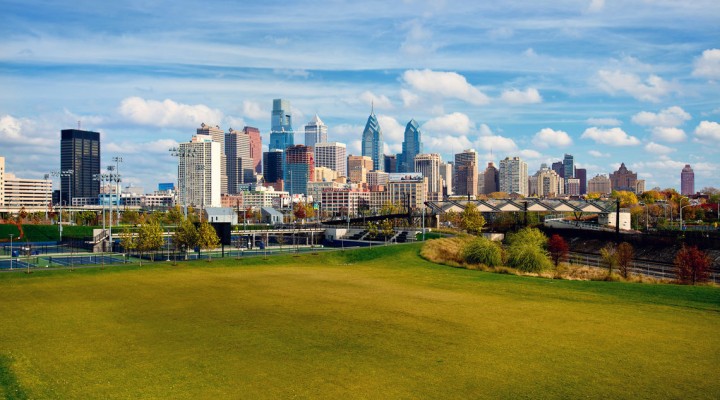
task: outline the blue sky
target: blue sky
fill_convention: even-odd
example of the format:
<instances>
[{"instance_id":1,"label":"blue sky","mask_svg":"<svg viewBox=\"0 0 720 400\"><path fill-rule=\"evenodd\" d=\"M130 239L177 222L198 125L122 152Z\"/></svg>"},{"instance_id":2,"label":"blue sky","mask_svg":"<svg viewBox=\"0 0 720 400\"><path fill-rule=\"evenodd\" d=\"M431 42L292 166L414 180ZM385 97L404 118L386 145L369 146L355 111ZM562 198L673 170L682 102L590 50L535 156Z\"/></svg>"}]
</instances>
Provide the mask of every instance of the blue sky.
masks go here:
<instances>
[{"instance_id":1,"label":"blue sky","mask_svg":"<svg viewBox=\"0 0 720 400\"><path fill-rule=\"evenodd\" d=\"M190 138L201 122L239 129L245 124L258 127L268 141L272 98L286 98L292 102L295 128L300 131L316 112L329 126L329 139L346 143L352 154L359 154L362 129L373 104L384 133L388 154L400 152L404 125L413 117L421 124L425 152L437 152L446 160L466 148L477 148L482 162L520 155L534 174L541 164L562 159L564 153L574 154L577 166L588 168L588 177L615 170L621 161L647 181L647 187L679 187L679 173L686 162L695 168L697 191L705 186L720 187L720 95L720 1L622 0L468 2L464 1L297 1L293 2L215 1L0 1L0 156L5 156L8 171L23 177L39 177L59 167L59 130L78 126L101 132L104 164L117 155L125 159L121 169L125 181L153 191L158 182L176 181L176 162L166 149ZM304 142L299 132L295 143Z\"/></svg>"}]
</instances>

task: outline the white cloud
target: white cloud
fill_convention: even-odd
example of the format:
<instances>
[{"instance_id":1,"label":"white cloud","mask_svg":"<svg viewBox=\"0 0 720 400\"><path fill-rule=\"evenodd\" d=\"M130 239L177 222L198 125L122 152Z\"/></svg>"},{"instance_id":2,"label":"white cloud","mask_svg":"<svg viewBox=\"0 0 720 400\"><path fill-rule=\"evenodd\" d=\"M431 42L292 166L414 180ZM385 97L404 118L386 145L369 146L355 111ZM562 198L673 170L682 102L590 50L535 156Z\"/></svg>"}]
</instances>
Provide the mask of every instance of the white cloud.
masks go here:
<instances>
[{"instance_id":1,"label":"white cloud","mask_svg":"<svg viewBox=\"0 0 720 400\"><path fill-rule=\"evenodd\" d=\"M424 147L426 152L434 152L442 154L454 154L460 152L465 149L471 148L475 145L469 140L467 136L463 135L451 136L453 135L446 136L442 136L427 136L423 137Z\"/></svg>"},{"instance_id":2,"label":"white cloud","mask_svg":"<svg viewBox=\"0 0 720 400\"><path fill-rule=\"evenodd\" d=\"M400 91L400 95L403 102L404 107L411 107L417 104L418 104L419 100L420 100L418 95L412 92L405 89L401 89Z\"/></svg>"},{"instance_id":3,"label":"white cloud","mask_svg":"<svg viewBox=\"0 0 720 400\"><path fill-rule=\"evenodd\" d=\"M0 120L0 143L3 144L1 156L10 156L14 148L27 147L31 148L32 153L36 153L40 151L54 151L57 146L59 139L56 135L58 131L44 123L24 118L16 118L10 115L4 115Z\"/></svg>"},{"instance_id":4,"label":"white cloud","mask_svg":"<svg viewBox=\"0 0 720 400\"><path fill-rule=\"evenodd\" d=\"M408 70L403 73L403 80L414 89L425 92L440 95L449 98L456 98L477 105L483 105L489 102L488 96L483 93L478 89L468 83L465 77L454 72L443 72L426 69L424 70Z\"/></svg>"},{"instance_id":5,"label":"white cloud","mask_svg":"<svg viewBox=\"0 0 720 400\"><path fill-rule=\"evenodd\" d=\"M569 135L565 132L560 130L554 130L550 128L544 128L536 133L532 141L532 143L539 147L543 148L554 147L566 147L572 144L573 142Z\"/></svg>"},{"instance_id":6,"label":"white cloud","mask_svg":"<svg viewBox=\"0 0 720 400\"><path fill-rule=\"evenodd\" d=\"M683 129L672 127L656 127L652 129L652 135L654 139L662 141L671 142L680 142L686 140L686 135Z\"/></svg>"},{"instance_id":7,"label":"white cloud","mask_svg":"<svg viewBox=\"0 0 720 400\"><path fill-rule=\"evenodd\" d=\"M608 153L603 153L599 151L595 150L591 150L587 152L592 156L598 158L604 158L612 156Z\"/></svg>"},{"instance_id":8,"label":"white cloud","mask_svg":"<svg viewBox=\"0 0 720 400\"><path fill-rule=\"evenodd\" d=\"M181 104L169 99L162 101L150 100L146 100L139 97L130 97L122 100L119 110L120 114L134 123L142 125L146 125L162 127L196 127L203 123L210 125L215 125L220 123L224 117L222 112L202 104L193 105Z\"/></svg>"},{"instance_id":9,"label":"white cloud","mask_svg":"<svg viewBox=\"0 0 720 400\"><path fill-rule=\"evenodd\" d=\"M720 124L716 122L710 121L701 121L694 131L696 139L700 141L710 142L716 144L720 141Z\"/></svg>"},{"instance_id":10,"label":"white cloud","mask_svg":"<svg viewBox=\"0 0 720 400\"><path fill-rule=\"evenodd\" d=\"M658 102L662 96L667 94L672 90L671 85L658 76L654 75L650 75L644 82L636 75L631 73L625 73L618 70L613 71L605 70L600 70L597 75L599 79L599 87L609 93L614 94L620 92L624 92L639 100L643 101Z\"/></svg>"},{"instance_id":11,"label":"white cloud","mask_svg":"<svg viewBox=\"0 0 720 400\"><path fill-rule=\"evenodd\" d=\"M524 161L532 160L536 160L542 158L542 154L537 151L528 149L524 149L519 151L519 156L524 159Z\"/></svg>"},{"instance_id":12,"label":"white cloud","mask_svg":"<svg viewBox=\"0 0 720 400\"><path fill-rule=\"evenodd\" d=\"M400 143L404 140L404 135L405 127L399 123L396 119L390 116L382 115L377 116L378 121L383 133L383 138L386 143Z\"/></svg>"},{"instance_id":13,"label":"white cloud","mask_svg":"<svg viewBox=\"0 0 720 400\"><path fill-rule=\"evenodd\" d=\"M433 132L444 134L466 134L473 128L473 124L467 115L459 112L454 113L441 116L432 119L423 124L423 129Z\"/></svg>"},{"instance_id":14,"label":"white cloud","mask_svg":"<svg viewBox=\"0 0 720 400\"><path fill-rule=\"evenodd\" d=\"M605 0L591 0L588 10L590 12L597 12L602 11L605 5Z\"/></svg>"},{"instance_id":15,"label":"white cloud","mask_svg":"<svg viewBox=\"0 0 720 400\"><path fill-rule=\"evenodd\" d=\"M527 48L523 53L523 55L529 58L533 58L538 56L538 55L533 48Z\"/></svg>"},{"instance_id":16,"label":"white cloud","mask_svg":"<svg viewBox=\"0 0 720 400\"><path fill-rule=\"evenodd\" d=\"M481 149L487 150L491 150L494 152L509 152L516 151L518 148L516 144L512 139L497 135L492 136L483 136L479 138L476 143L477 147Z\"/></svg>"},{"instance_id":17,"label":"white cloud","mask_svg":"<svg viewBox=\"0 0 720 400\"><path fill-rule=\"evenodd\" d=\"M622 125L622 121L618 119L614 118L588 118L586 121L587 124L593 126L618 126Z\"/></svg>"},{"instance_id":18,"label":"white cloud","mask_svg":"<svg viewBox=\"0 0 720 400\"><path fill-rule=\"evenodd\" d=\"M653 142L646 144L644 148L647 152L655 154L668 154L675 151L675 149Z\"/></svg>"},{"instance_id":19,"label":"white cloud","mask_svg":"<svg viewBox=\"0 0 720 400\"><path fill-rule=\"evenodd\" d=\"M156 141L146 142L120 142L122 143L111 142L107 144L104 150L107 152L123 154L157 154L168 155L168 149L173 148L178 146L178 142L171 139L161 139Z\"/></svg>"},{"instance_id":20,"label":"white cloud","mask_svg":"<svg viewBox=\"0 0 720 400\"><path fill-rule=\"evenodd\" d=\"M692 75L711 79L720 79L720 49L710 49L703 51L702 56L695 60L695 66Z\"/></svg>"},{"instance_id":21,"label":"white cloud","mask_svg":"<svg viewBox=\"0 0 720 400\"><path fill-rule=\"evenodd\" d=\"M381 109L392 109L393 107L392 103L387 96L383 95L376 95L370 91L366 91L361 93L359 97L362 102L367 104L371 104L375 107Z\"/></svg>"},{"instance_id":22,"label":"white cloud","mask_svg":"<svg viewBox=\"0 0 720 400\"><path fill-rule=\"evenodd\" d=\"M686 121L692 119L691 115L678 106L674 106L662 110L658 113L654 113L645 111L635 114L632 118L633 123L644 126L661 127L676 127L681 125Z\"/></svg>"},{"instance_id":23,"label":"white cloud","mask_svg":"<svg viewBox=\"0 0 720 400\"><path fill-rule=\"evenodd\" d=\"M407 29L407 33L405 39L401 45L400 50L404 53L411 56L423 56L436 50L438 46L432 42L432 33L422 21L418 20L411 20L403 25L403 28Z\"/></svg>"},{"instance_id":24,"label":"white cloud","mask_svg":"<svg viewBox=\"0 0 720 400\"><path fill-rule=\"evenodd\" d=\"M640 141L636 137L630 136L620 128L615 128L605 129L594 127L592 127L585 130L581 137L591 139L598 143L613 146L630 146L639 145Z\"/></svg>"},{"instance_id":25,"label":"white cloud","mask_svg":"<svg viewBox=\"0 0 720 400\"><path fill-rule=\"evenodd\" d=\"M524 91L516 89L511 89L503 91L501 98L504 101L509 104L530 104L541 103L543 99L537 89L533 88L528 88Z\"/></svg>"},{"instance_id":26,"label":"white cloud","mask_svg":"<svg viewBox=\"0 0 720 400\"><path fill-rule=\"evenodd\" d=\"M479 130L479 134L482 136L491 136L494 134L493 132L489 126L485 124L481 124Z\"/></svg>"},{"instance_id":27,"label":"white cloud","mask_svg":"<svg viewBox=\"0 0 720 400\"><path fill-rule=\"evenodd\" d=\"M247 117L247 118L259 120L260 119L266 119L270 117L270 112L263 110L258 102L250 101L243 101L242 105L243 109L243 116Z\"/></svg>"}]
</instances>

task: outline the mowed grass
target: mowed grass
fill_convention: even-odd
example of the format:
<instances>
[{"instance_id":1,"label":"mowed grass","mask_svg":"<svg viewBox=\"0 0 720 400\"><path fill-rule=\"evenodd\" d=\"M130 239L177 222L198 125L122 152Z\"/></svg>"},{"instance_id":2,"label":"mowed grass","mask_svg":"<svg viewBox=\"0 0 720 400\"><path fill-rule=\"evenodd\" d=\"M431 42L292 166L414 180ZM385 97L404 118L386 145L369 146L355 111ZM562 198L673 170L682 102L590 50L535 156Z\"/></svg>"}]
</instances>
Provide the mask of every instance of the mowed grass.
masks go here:
<instances>
[{"instance_id":1,"label":"mowed grass","mask_svg":"<svg viewBox=\"0 0 720 400\"><path fill-rule=\"evenodd\" d=\"M599 282L559 281L456 269L429 263L419 258L419 244L310 255L237 260L227 259L189 264L62 271L42 271L31 274L0 274L0 393L10 398L233 398L262 399L309 398L648 398L720 398L720 292L717 288Z\"/></svg>"}]
</instances>

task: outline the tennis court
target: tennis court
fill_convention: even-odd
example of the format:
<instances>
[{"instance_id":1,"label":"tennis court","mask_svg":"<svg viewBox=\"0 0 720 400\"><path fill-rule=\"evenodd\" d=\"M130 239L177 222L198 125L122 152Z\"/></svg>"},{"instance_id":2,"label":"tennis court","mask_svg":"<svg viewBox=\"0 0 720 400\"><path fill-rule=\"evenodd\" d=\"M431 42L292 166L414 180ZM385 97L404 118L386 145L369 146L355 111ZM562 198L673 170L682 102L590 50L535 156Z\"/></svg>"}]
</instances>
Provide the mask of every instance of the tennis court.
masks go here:
<instances>
[{"instance_id":1,"label":"tennis court","mask_svg":"<svg viewBox=\"0 0 720 400\"><path fill-rule=\"evenodd\" d=\"M111 264L125 263L125 260L123 256L100 255L83 255L81 256L56 256L42 257L38 259L38 265L61 266L88 265Z\"/></svg>"},{"instance_id":2,"label":"tennis court","mask_svg":"<svg viewBox=\"0 0 720 400\"><path fill-rule=\"evenodd\" d=\"M28 267L28 263L24 261L17 259L13 259L11 264L11 262L10 258L6 260L0 260L0 269L10 269L12 265L13 270L14 269L19 268L26 268ZM31 268L35 267L35 265L31 264L30 265Z\"/></svg>"}]
</instances>

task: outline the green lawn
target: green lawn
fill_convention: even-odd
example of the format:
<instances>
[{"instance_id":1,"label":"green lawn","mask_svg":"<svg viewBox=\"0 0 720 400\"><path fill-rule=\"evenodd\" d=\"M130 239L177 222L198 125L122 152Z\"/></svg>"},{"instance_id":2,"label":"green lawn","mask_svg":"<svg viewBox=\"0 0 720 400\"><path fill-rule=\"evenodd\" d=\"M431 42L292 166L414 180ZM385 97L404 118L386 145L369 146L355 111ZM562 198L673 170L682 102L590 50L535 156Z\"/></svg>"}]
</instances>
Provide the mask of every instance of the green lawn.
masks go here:
<instances>
[{"instance_id":1,"label":"green lawn","mask_svg":"<svg viewBox=\"0 0 720 400\"><path fill-rule=\"evenodd\" d=\"M250 399L321 398L632 398L720 398L720 292L717 288L597 282L555 281L450 268L425 262L418 257L419 244L310 255L213 261L188 264L38 272L31 275L0 273L0 392L11 398L246 398Z\"/></svg>"}]
</instances>

